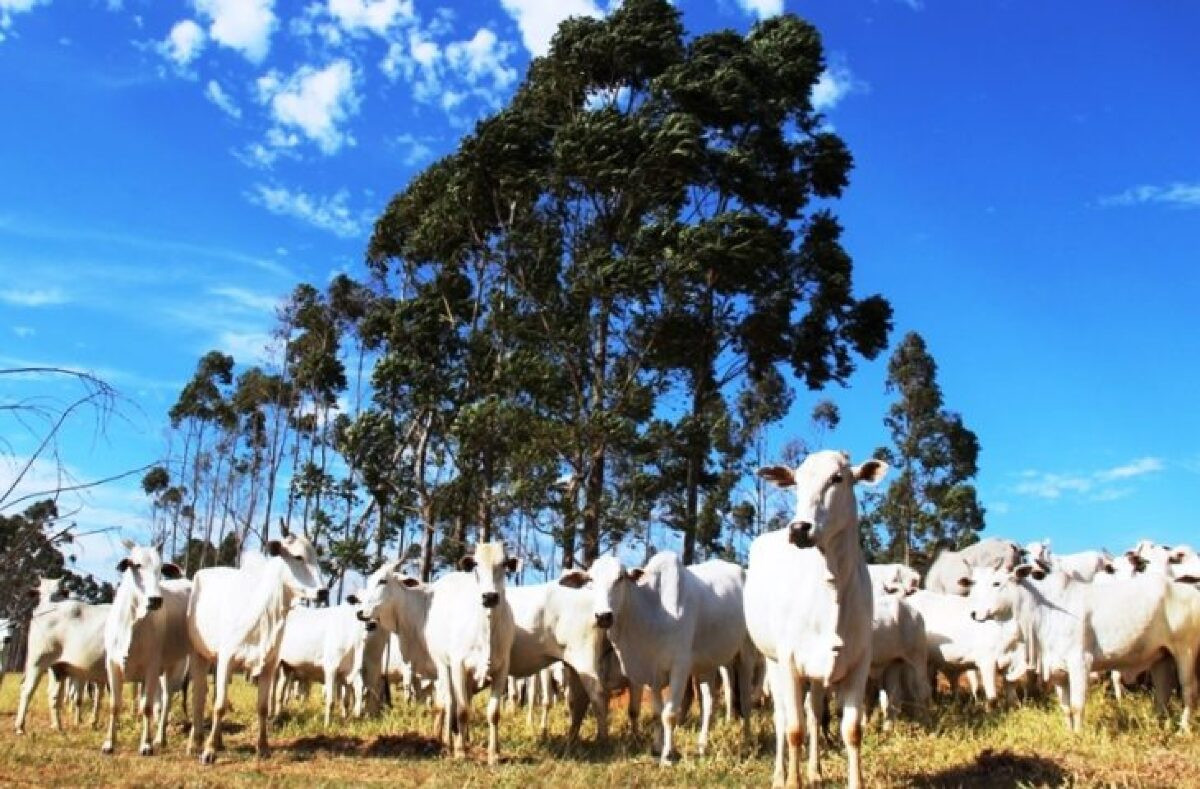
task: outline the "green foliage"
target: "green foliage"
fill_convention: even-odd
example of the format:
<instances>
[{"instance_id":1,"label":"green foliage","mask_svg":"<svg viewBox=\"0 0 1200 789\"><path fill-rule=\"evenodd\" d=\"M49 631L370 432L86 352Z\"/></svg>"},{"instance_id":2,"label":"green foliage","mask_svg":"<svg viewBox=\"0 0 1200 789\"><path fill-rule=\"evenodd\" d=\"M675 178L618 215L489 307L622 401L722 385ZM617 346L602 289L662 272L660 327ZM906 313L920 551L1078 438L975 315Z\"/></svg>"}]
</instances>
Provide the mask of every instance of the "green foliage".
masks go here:
<instances>
[{"instance_id":1,"label":"green foliage","mask_svg":"<svg viewBox=\"0 0 1200 789\"><path fill-rule=\"evenodd\" d=\"M914 332L906 335L889 360L887 388L899 395L884 420L891 433L894 448L878 450L876 454L891 463L897 473L885 491L868 495L863 517L865 540L879 560L903 561L923 570L939 547L960 548L978 540L978 533L985 527L984 512L971 481L978 469L979 440L964 424L960 415L943 408L943 395L936 379L937 366L921 336Z\"/></svg>"}]
</instances>

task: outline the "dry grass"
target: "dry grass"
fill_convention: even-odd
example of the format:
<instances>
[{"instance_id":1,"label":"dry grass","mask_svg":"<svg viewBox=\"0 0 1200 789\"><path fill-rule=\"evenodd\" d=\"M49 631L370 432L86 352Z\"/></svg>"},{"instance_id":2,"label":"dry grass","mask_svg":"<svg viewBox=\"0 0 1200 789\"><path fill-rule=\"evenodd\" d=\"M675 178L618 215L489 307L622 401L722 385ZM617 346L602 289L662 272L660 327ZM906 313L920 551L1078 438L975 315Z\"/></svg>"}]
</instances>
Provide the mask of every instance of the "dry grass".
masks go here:
<instances>
[{"instance_id":1,"label":"dry grass","mask_svg":"<svg viewBox=\"0 0 1200 789\"><path fill-rule=\"evenodd\" d=\"M136 730L131 718L122 727L117 756L103 757L99 751L103 732L85 727L59 734L49 730L43 687L39 689L26 736L16 737L11 730L20 676L9 675L0 691L0 782L42 785L162 785L223 786L253 784L311 786L384 783L415 786L531 787L535 786L768 785L773 745L770 716L762 710L755 714L755 741L743 749L737 724L717 723L708 758L694 757L695 718L684 725L678 738L685 757L673 768L661 769L650 754L648 738L634 742L623 734L623 716L614 708L615 738L605 745L593 745L594 725L585 723L583 744L569 746L564 740L565 714L557 708L549 737L542 741L526 727L523 714L505 714L501 725L502 766L489 770L479 747L487 733L480 714L473 723L473 758L459 763L443 756L428 735L429 720L421 710L401 708L375 720L337 721L327 732L322 728L317 693L281 721L272 734L273 758L261 762L253 755L252 693L239 679L234 683L232 725L217 765L205 769L185 753L185 728L177 708L166 753L147 758L136 755ZM864 743L865 776L871 786L1143 786L1166 787L1200 786L1200 736L1179 735L1153 717L1148 699L1136 696L1119 706L1098 690L1093 691L1086 734L1069 736L1055 706L1049 700L990 714L969 703L942 703L929 730L903 722L889 735L872 727ZM839 749L827 749L822 761L824 774L833 786L842 782L845 762Z\"/></svg>"}]
</instances>

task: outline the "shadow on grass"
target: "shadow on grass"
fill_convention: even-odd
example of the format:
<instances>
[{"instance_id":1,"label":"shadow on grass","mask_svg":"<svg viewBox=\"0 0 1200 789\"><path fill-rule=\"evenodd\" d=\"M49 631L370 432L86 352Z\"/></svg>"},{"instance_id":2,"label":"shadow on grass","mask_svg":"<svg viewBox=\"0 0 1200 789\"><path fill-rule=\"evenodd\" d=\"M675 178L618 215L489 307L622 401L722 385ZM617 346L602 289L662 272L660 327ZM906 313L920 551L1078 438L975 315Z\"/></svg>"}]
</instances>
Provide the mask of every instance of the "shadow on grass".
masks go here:
<instances>
[{"instance_id":1,"label":"shadow on grass","mask_svg":"<svg viewBox=\"0 0 1200 789\"><path fill-rule=\"evenodd\" d=\"M914 786L948 789L960 787L1013 787L1036 786L1061 786L1067 783L1067 772L1054 761L1038 756L1019 755L1007 750L998 752L988 749L981 752L972 763L946 769L931 775L910 775L908 784Z\"/></svg>"}]
</instances>

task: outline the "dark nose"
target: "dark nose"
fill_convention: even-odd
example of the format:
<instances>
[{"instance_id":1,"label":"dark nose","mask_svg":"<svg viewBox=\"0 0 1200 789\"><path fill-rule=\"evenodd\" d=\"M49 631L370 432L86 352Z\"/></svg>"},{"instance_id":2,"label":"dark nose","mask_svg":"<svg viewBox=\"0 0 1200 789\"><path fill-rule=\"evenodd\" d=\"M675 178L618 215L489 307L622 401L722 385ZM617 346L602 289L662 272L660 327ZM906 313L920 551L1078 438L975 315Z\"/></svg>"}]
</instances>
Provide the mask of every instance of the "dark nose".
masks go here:
<instances>
[{"instance_id":1,"label":"dark nose","mask_svg":"<svg viewBox=\"0 0 1200 789\"><path fill-rule=\"evenodd\" d=\"M496 592L487 592L482 594L482 603L485 608L491 608L497 606L499 599L499 594Z\"/></svg>"},{"instance_id":2,"label":"dark nose","mask_svg":"<svg viewBox=\"0 0 1200 789\"><path fill-rule=\"evenodd\" d=\"M151 611L156 611L162 607L163 599L159 596L147 598L147 608Z\"/></svg>"},{"instance_id":3,"label":"dark nose","mask_svg":"<svg viewBox=\"0 0 1200 789\"><path fill-rule=\"evenodd\" d=\"M798 547L803 548L808 548L813 546L812 537L813 524L809 522L798 521L790 524L790 531L789 538L792 543Z\"/></svg>"},{"instance_id":4,"label":"dark nose","mask_svg":"<svg viewBox=\"0 0 1200 789\"><path fill-rule=\"evenodd\" d=\"M356 618L360 621L366 623L371 622L370 618L365 615L363 611L356 611Z\"/></svg>"},{"instance_id":5,"label":"dark nose","mask_svg":"<svg viewBox=\"0 0 1200 789\"><path fill-rule=\"evenodd\" d=\"M372 632L377 628L378 624L374 621L366 620L365 628L367 632Z\"/></svg>"},{"instance_id":6,"label":"dark nose","mask_svg":"<svg viewBox=\"0 0 1200 789\"><path fill-rule=\"evenodd\" d=\"M605 629L609 628L612 624L613 620L613 616L612 612L606 612L604 613L599 613L595 614L596 623L598 627Z\"/></svg>"},{"instance_id":7,"label":"dark nose","mask_svg":"<svg viewBox=\"0 0 1200 789\"><path fill-rule=\"evenodd\" d=\"M981 622L986 621L986 617L980 616L977 612L973 611L971 613L971 617L974 621Z\"/></svg>"},{"instance_id":8,"label":"dark nose","mask_svg":"<svg viewBox=\"0 0 1200 789\"><path fill-rule=\"evenodd\" d=\"M1111 564L1106 564L1103 569L1105 573L1111 574L1115 574L1116 568Z\"/></svg>"},{"instance_id":9,"label":"dark nose","mask_svg":"<svg viewBox=\"0 0 1200 789\"><path fill-rule=\"evenodd\" d=\"M328 603L329 597L329 593L327 587L319 590L316 597L316 601L320 604L324 604Z\"/></svg>"}]
</instances>

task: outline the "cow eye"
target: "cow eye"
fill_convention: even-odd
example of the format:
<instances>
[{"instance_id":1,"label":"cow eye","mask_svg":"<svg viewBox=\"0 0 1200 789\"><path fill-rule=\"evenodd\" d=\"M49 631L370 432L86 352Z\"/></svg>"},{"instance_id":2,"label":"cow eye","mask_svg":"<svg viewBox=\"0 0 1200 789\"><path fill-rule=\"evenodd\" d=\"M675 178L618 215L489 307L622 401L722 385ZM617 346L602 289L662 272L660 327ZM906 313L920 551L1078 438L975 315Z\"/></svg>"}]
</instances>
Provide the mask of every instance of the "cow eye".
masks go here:
<instances>
[{"instance_id":1,"label":"cow eye","mask_svg":"<svg viewBox=\"0 0 1200 789\"><path fill-rule=\"evenodd\" d=\"M992 586L997 588L1001 585L999 581L994 581Z\"/></svg>"},{"instance_id":2,"label":"cow eye","mask_svg":"<svg viewBox=\"0 0 1200 789\"><path fill-rule=\"evenodd\" d=\"M831 484L839 484L843 482L844 478L843 474L839 473L835 473L830 479Z\"/></svg>"},{"instance_id":3,"label":"cow eye","mask_svg":"<svg viewBox=\"0 0 1200 789\"><path fill-rule=\"evenodd\" d=\"M378 580L377 585L381 586L386 585L387 581L387 579L386 578L382 578Z\"/></svg>"}]
</instances>

